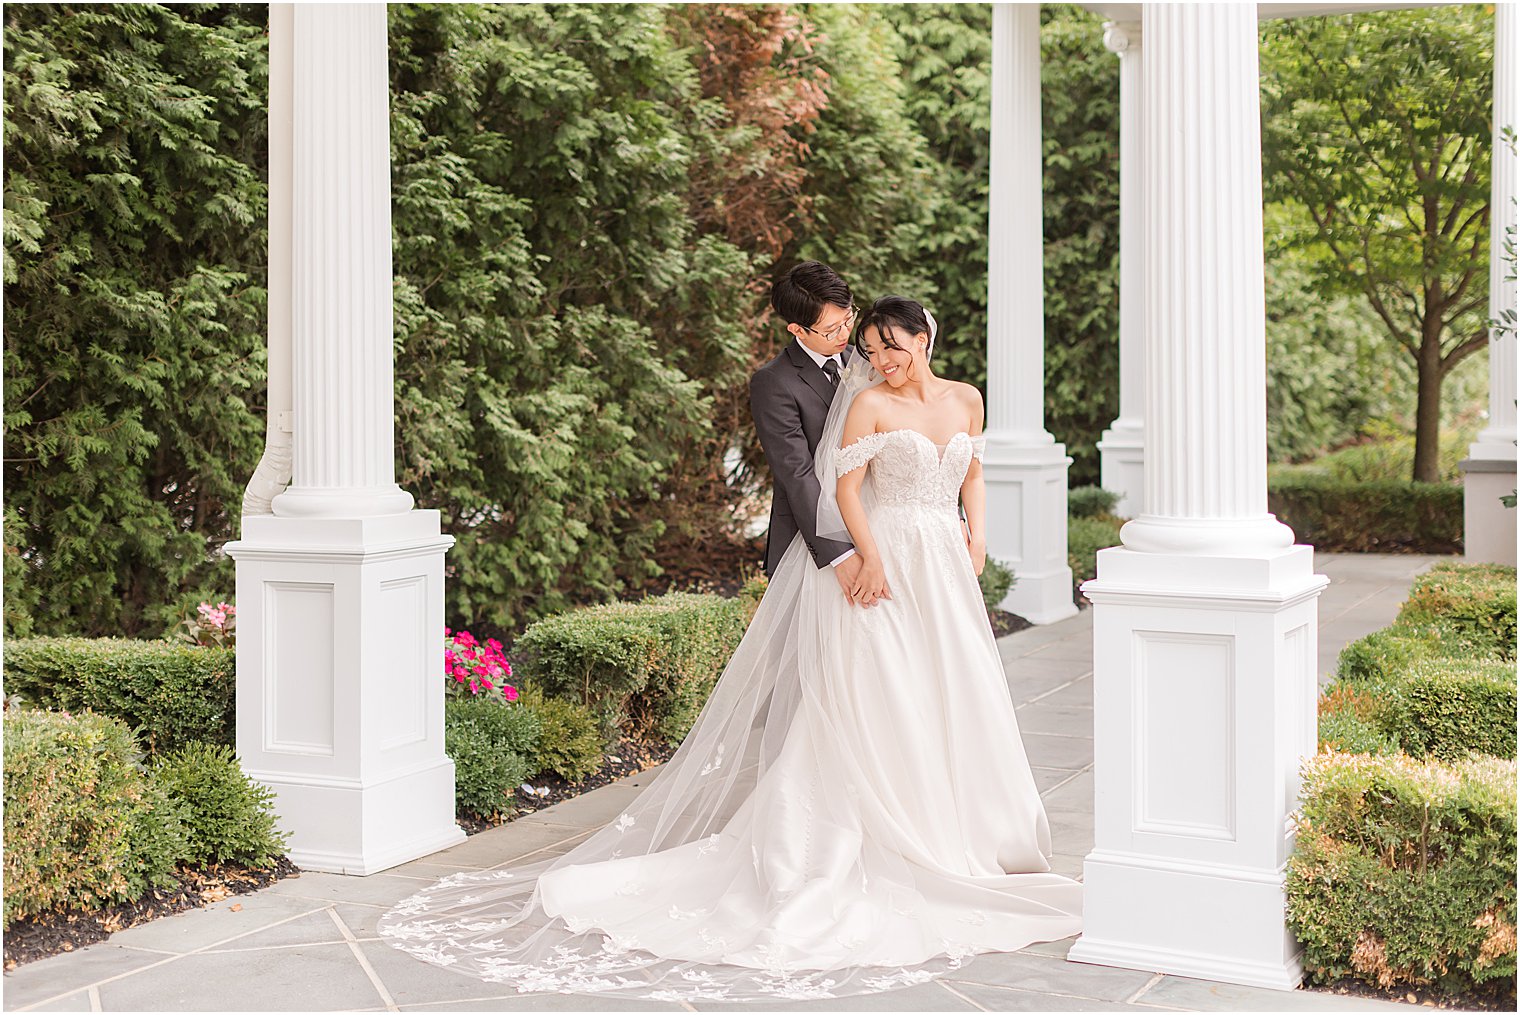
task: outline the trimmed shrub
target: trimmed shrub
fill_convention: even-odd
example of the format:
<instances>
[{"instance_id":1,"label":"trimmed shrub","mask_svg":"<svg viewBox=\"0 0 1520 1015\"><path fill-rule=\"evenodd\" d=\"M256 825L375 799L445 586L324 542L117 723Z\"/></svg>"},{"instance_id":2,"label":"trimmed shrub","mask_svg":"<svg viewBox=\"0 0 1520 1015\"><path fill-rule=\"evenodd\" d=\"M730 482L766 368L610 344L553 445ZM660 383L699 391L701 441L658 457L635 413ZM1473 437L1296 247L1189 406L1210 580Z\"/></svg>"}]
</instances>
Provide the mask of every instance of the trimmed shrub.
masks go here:
<instances>
[{"instance_id":1,"label":"trimmed shrub","mask_svg":"<svg viewBox=\"0 0 1520 1015\"><path fill-rule=\"evenodd\" d=\"M1478 651L1512 661L1516 658L1517 568L1494 564L1460 564L1441 562L1417 578L1399 614L1397 625L1406 628L1429 625L1435 628L1443 642L1452 642L1451 651Z\"/></svg>"},{"instance_id":2,"label":"trimmed shrub","mask_svg":"<svg viewBox=\"0 0 1520 1015\"><path fill-rule=\"evenodd\" d=\"M1017 581L1013 569L1004 562L988 557L978 581L987 610L996 610Z\"/></svg>"},{"instance_id":3,"label":"trimmed shrub","mask_svg":"<svg viewBox=\"0 0 1520 1015\"><path fill-rule=\"evenodd\" d=\"M1112 514L1120 498L1120 494L1097 486L1080 486L1068 490L1068 517L1089 518Z\"/></svg>"},{"instance_id":4,"label":"trimmed shrub","mask_svg":"<svg viewBox=\"0 0 1520 1015\"><path fill-rule=\"evenodd\" d=\"M186 851L185 831L175 808L163 791L156 791L138 765L138 751L126 726L116 719L87 712L76 716L38 710L9 711L4 717L4 923L69 905L88 909L134 898L150 887L171 887L173 867Z\"/></svg>"},{"instance_id":5,"label":"trimmed shrub","mask_svg":"<svg viewBox=\"0 0 1520 1015\"><path fill-rule=\"evenodd\" d=\"M1417 661L1437 654L1440 644L1427 632L1418 632L1396 627L1379 629L1345 646L1338 657L1337 676L1342 681L1378 682L1394 679L1407 670Z\"/></svg>"},{"instance_id":6,"label":"trimmed shrub","mask_svg":"<svg viewBox=\"0 0 1520 1015\"><path fill-rule=\"evenodd\" d=\"M635 603L616 603L579 609L549 617L530 626L513 648L522 661L518 672L539 686L546 694L568 696L591 708L608 743L620 733L678 743L685 737L742 635L755 605L746 597L726 598L713 594L674 592Z\"/></svg>"},{"instance_id":7,"label":"trimmed shrub","mask_svg":"<svg viewBox=\"0 0 1520 1015\"><path fill-rule=\"evenodd\" d=\"M537 745L529 762L530 775L551 772L572 783L579 782L601 768L605 745L595 715L581 703L565 698L546 697L538 688L526 686L521 688L520 704L537 718L540 729Z\"/></svg>"},{"instance_id":8,"label":"trimmed shrub","mask_svg":"<svg viewBox=\"0 0 1520 1015\"><path fill-rule=\"evenodd\" d=\"M1303 946L1305 971L1318 983L1352 975L1382 987L1433 984L1453 993L1486 981L1516 976L1515 762L1485 758L1450 764L1417 761L1402 756L1374 757L1333 753L1320 755L1306 765L1295 853L1289 861L1286 882L1288 922Z\"/></svg>"},{"instance_id":9,"label":"trimmed shrub","mask_svg":"<svg viewBox=\"0 0 1520 1015\"><path fill-rule=\"evenodd\" d=\"M1398 752L1397 740L1379 726L1377 718L1382 706L1381 699L1363 686L1352 684L1339 684L1327 689L1318 704L1318 750L1363 754L1389 754Z\"/></svg>"},{"instance_id":10,"label":"trimmed shrub","mask_svg":"<svg viewBox=\"0 0 1520 1015\"><path fill-rule=\"evenodd\" d=\"M1102 515L1094 517L1071 517L1068 521L1068 563L1072 571L1074 580L1078 583L1096 577L1096 553L1101 549L1122 544L1118 533L1125 521L1111 515Z\"/></svg>"},{"instance_id":11,"label":"trimmed shrub","mask_svg":"<svg viewBox=\"0 0 1520 1015\"><path fill-rule=\"evenodd\" d=\"M1399 681L1395 707L1388 709L1390 730L1406 753L1455 760L1472 751L1513 760L1516 750L1516 714L1517 694L1514 664L1503 660L1464 661L1431 659L1419 663Z\"/></svg>"},{"instance_id":12,"label":"trimmed shrub","mask_svg":"<svg viewBox=\"0 0 1520 1015\"><path fill-rule=\"evenodd\" d=\"M139 741L150 753L162 753L196 740L231 746L235 738L235 651L160 641L143 641L124 639L32 638L8 640L3 648L7 692L22 694L28 701L45 707L73 711L88 709L123 720L135 730Z\"/></svg>"},{"instance_id":13,"label":"trimmed shrub","mask_svg":"<svg viewBox=\"0 0 1520 1015\"><path fill-rule=\"evenodd\" d=\"M1361 552L1395 550L1429 553L1454 553L1462 549L1463 493L1461 485L1442 483L1436 484L1391 480L1362 482L1346 481L1320 471L1278 468L1269 470L1268 509L1293 530L1298 541L1326 551Z\"/></svg>"},{"instance_id":14,"label":"trimmed shrub","mask_svg":"<svg viewBox=\"0 0 1520 1015\"><path fill-rule=\"evenodd\" d=\"M188 831L187 858L195 865L233 861L259 866L268 866L286 851L288 836L277 829L273 791L245 776L232 750L225 746L191 742L158 757L151 768L152 776L178 804Z\"/></svg>"},{"instance_id":15,"label":"trimmed shrub","mask_svg":"<svg viewBox=\"0 0 1520 1015\"><path fill-rule=\"evenodd\" d=\"M459 698L445 702L445 748L455 767L456 807L485 817L496 813L508 802L517 787L534 771L533 764L540 734L540 718L535 712L518 704L504 704L489 698Z\"/></svg>"}]
</instances>

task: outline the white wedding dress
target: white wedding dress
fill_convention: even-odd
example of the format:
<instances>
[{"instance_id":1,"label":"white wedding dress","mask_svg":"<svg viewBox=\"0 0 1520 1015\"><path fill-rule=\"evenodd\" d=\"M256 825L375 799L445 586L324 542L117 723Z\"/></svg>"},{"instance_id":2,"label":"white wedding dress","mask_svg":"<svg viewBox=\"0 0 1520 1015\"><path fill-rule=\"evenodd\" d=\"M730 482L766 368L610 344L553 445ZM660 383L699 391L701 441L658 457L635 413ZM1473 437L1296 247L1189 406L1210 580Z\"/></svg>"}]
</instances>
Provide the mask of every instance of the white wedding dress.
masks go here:
<instances>
[{"instance_id":1,"label":"white wedding dress","mask_svg":"<svg viewBox=\"0 0 1520 1015\"><path fill-rule=\"evenodd\" d=\"M893 597L869 609L847 604L829 568L816 569L798 536L778 569L744 639L679 753L615 821L567 854L531 864L455 875L399 904L381 919L380 931L392 944L423 959L519 990L608 994L674 1001L810 999L884 990L924 981L983 951L1008 951L1080 932L1081 884L1049 871L1049 827L1022 745L1014 708L961 530L957 507L959 488L984 439L959 432L941 449L915 430L872 433L830 457L837 474L867 466L867 510Z\"/></svg>"}]
</instances>

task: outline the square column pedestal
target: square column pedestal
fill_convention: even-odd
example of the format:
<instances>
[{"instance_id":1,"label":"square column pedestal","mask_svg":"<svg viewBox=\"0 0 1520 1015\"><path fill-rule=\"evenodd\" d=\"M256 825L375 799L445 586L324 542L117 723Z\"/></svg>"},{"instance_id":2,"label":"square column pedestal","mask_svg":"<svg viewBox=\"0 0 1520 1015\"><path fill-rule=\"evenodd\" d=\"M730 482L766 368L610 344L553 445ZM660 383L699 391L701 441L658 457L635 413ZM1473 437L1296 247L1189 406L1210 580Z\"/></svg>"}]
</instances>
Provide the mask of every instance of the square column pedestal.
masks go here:
<instances>
[{"instance_id":1,"label":"square column pedestal","mask_svg":"<svg viewBox=\"0 0 1520 1015\"><path fill-rule=\"evenodd\" d=\"M1515 566L1517 558L1516 509L1504 506L1501 498L1516 491L1516 460L1470 458L1459 463L1463 473L1464 497L1464 560L1469 563L1494 563Z\"/></svg>"},{"instance_id":2,"label":"square column pedestal","mask_svg":"<svg viewBox=\"0 0 1520 1015\"><path fill-rule=\"evenodd\" d=\"M454 538L441 534L438 511L416 510L407 513L359 518L297 518L269 515L243 516L241 540L226 547L237 562L237 750L247 775L274 790L281 828L290 833L290 859L304 869L365 876L464 840L454 817L454 766L443 750L443 557Z\"/></svg>"},{"instance_id":3,"label":"square column pedestal","mask_svg":"<svg viewBox=\"0 0 1520 1015\"><path fill-rule=\"evenodd\" d=\"M1247 558L1141 552L1119 547L1098 551L1098 577L1082 587L1094 604L1095 847L1084 862L1084 933L1069 952L1072 960L1280 989L1294 989L1301 981L1300 951L1285 925L1284 870L1293 842L1291 815L1297 806L1301 760L1316 753L1317 598L1329 579L1313 573L1312 547L1297 545Z\"/></svg>"},{"instance_id":4,"label":"square column pedestal","mask_svg":"<svg viewBox=\"0 0 1520 1015\"><path fill-rule=\"evenodd\" d=\"M1077 614L1073 591L1073 578L1067 555L1067 485L1070 460L1061 443L1030 444L1020 442L994 430L988 431L983 463L988 557L1010 564L1015 574L1015 584L999 606L1036 624L1049 624Z\"/></svg>"}]
</instances>

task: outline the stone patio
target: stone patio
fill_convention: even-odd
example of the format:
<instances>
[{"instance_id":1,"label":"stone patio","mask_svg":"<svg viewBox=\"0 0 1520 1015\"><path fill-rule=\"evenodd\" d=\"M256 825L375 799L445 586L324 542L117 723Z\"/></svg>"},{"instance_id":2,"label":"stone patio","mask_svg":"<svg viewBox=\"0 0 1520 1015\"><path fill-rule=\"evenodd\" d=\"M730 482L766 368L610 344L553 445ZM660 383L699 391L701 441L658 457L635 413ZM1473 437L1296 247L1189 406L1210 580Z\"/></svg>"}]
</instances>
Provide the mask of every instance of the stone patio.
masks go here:
<instances>
[{"instance_id":1,"label":"stone patio","mask_svg":"<svg viewBox=\"0 0 1520 1015\"><path fill-rule=\"evenodd\" d=\"M1071 940L1036 944L1019 952L982 955L948 978L897 991L831 1001L759 1005L678 1005L561 994L522 995L410 958L376 937L376 922L384 909L440 876L564 852L618 812L653 776L649 771L475 836L455 847L366 878L309 873L258 892L133 928L80 951L25 965L3 977L5 1011L257 1010L478 1011L706 1010L977 1011L1154 1010L1334 1011L1410 1007L1308 991L1280 992L1065 961ZM1093 836L1091 610L1075 617L1006 637L999 642L1029 756L1052 823L1055 870L1078 877ZM1324 682L1344 644L1391 622L1413 578L1439 558L1427 556L1318 554L1316 569L1332 579L1319 602L1319 671Z\"/></svg>"}]
</instances>

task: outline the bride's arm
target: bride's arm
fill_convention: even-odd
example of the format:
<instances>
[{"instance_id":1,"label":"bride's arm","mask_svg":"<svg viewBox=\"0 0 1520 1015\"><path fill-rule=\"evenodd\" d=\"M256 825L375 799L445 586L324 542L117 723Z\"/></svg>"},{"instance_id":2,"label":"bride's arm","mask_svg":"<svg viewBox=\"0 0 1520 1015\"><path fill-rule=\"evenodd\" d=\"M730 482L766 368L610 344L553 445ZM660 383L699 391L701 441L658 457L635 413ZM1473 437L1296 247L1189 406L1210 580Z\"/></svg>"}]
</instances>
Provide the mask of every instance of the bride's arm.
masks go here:
<instances>
[{"instance_id":1,"label":"bride's arm","mask_svg":"<svg viewBox=\"0 0 1520 1015\"><path fill-rule=\"evenodd\" d=\"M973 456L961 488L961 499L966 511L968 527L968 548L976 575L980 575L985 567L986 551L985 508L986 498L982 462ZM984 409L980 393L976 388L968 386L969 392L967 398L971 421L968 431L973 438L982 434L984 420Z\"/></svg>"},{"instance_id":2,"label":"bride's arm","mask_svg":"<svg viewBox=\"0 0 1520 1015\"><path fill-rule=\"evenodd\" d=\"M869 525L860 495L867 467L863 466L846 473L837 479L836 496L840 511L863 564L857 578L856 600L869 603L878 598L891 599L880 554ZM847 447L859 439L875 432L876 424L875 400L867 390L857 397L846 419L840 447Z\"/></svg>"}]
</instances>

